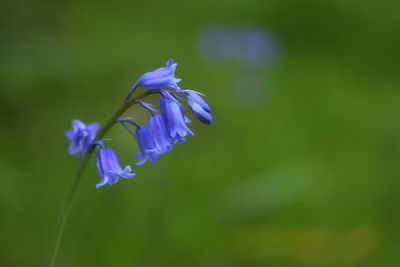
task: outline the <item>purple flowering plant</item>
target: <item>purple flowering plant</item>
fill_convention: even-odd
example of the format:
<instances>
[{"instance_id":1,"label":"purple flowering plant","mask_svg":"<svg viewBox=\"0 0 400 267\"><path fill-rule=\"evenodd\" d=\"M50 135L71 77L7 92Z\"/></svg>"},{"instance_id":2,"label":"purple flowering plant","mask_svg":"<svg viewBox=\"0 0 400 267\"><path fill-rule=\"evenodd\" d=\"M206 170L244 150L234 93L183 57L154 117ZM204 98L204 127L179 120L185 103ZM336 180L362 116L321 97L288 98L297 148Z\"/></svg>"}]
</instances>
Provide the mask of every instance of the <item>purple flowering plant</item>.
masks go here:
<instances>
[{"instance_id":1,"label":"purple flowering plant","mask_svg":"<svg viewBox=\"0 0 400 267\"><path fill-rule=\"evenodd\" d=\"M80 153L80 163L61 211L55 234L55 240L48 266L54 266L59 247L73 197L82 175L92 154L97 150L96 162L100 179L95 185L97 189L106 185L112 185L118 182L120 177L125 178L131 178L135 176L130 165L122 168L114 151L110 148L105 147L103 139L113 125L120 124L133 136L137 143L139 150L133 157L136 161L136 166L147 162L154 163L162 155L171 151L175 144L185 142L187 134L194 135L187 125L190 121L185 112L181 102L186 100L189 107L195 117L205 124L211 124L213 120L210 107L201 96L205 95L192 90L182 90L177 84L182 80L175 77L176 64L170 58L165 66L144 74L136 82L129 92L123 103L105 124L100 129L100 124L96 122L86 125L79 120L72 120L72 129L64 131L66 136L71 142L68 151L72 155ZM150 112L147 125L140 125L131 118L122 118L123 114L134 105L138 105ZM156 107L140 100L152 94L159 94L159 112ZM143 93L133 96L138 87L145 89ZM132 127L137 128L133 132Z\"/></svg>"}]
</instances>

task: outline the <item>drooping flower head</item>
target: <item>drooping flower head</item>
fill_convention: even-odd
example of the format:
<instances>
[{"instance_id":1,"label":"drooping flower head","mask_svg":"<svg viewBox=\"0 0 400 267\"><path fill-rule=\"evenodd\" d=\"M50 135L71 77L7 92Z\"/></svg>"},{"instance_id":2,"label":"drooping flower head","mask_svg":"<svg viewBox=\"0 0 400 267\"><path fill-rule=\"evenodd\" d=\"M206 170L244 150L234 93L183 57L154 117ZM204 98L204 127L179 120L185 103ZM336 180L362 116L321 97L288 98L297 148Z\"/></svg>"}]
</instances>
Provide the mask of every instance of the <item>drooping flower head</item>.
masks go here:
<instances>
[{"instance_id":1,"label":"drooping flower head","mask_svg":"<svg viewBox=\"0 0 400 267\"><path fill-rule=\"evenodd\" d=\"M167 92L163 92L163 95L160 97L159 102L160 110L163 118L167 126L168 133L171 137L175 138L175 142L185 142L185 136L188 134L194 135L192 131L188 128L186 124L188 121L184 114L182 105Z\"/></svg>"},{"instance_id":2,"label":"drooping flower head","mask_svg":"<svg viewBox=\"0 0 400 267\"><path fill-rule=\"evenodd\" d=\"M143 126L141 126L136 128L136 132L135 137L138 144L139 148L140 151L136 154L134 158L137 160L136 165L140 165L144 163L148 160L148 161L153 162L157 160L158 156L156 152L156 145L147 127Z\"/></svg>"},{"instance_id":3,"label":"drooping flower head","mask_svg":"<svg viewBox=\"0 0 400 267\"><path fill-rule=\"evenodd\" d=\"M159 90L167 88L172 88L177 91L182 90L178 87L177 83L181 81L181 79L175 77L175 71L178 63L174 63L172 58L167 60L166 67L159 68L151 72L143 74L133 86L125 99L126 103L129 99L138 86L140 86L145 89L150 90Z\"/></svg>"},{"instance_id":4,"label":"drooping flower head","mask_svg":"<svg viewBox=\"0 0 400 267\"><path fill-rule=\"evenodd\" d=\"M101 178L100 182L95 185L97 189L102 186L106 184L112 185L118 182L119 177L127 178L131 178L135 176L135 174L131 172L131 168L129 165L122 169L118 161L117 157L115 153L112 149L108 148L101 148L98 152L96 161L99 173Z\"/></svg>"},{"instance_id":5,"label":"drooping flower head","mask_svg":"<svg viewBox=\"0 0 400 267\"><path fill-rule=\"evenodd\" d=\"M205 124L210 124L213 122L213 118L210 114L211 110L209 106L201 96L200 97L201 93L191 90L182 90L186 93L185 94L189 107L194 115L198 119Z\"/></svg>"},{"instance_id":6,"label":"drooping flower head","mask_svg":"<svg viewBox=\"0 0 400 267\"><path fill-rule=\"evenodd\" d=\"M73 120L72 125L73 129L64 131L67 137L71 142L69 149L69 154L72 155L77 153L80 151L82 157L86 153L87 149L94 140L96 136L96 133L100 126L100 123L93 123L89 125L85 125L84 123L78 120Z\"/></svg>"},{"instance_id":7,"label":"drooping flower head","mask_svg":"<svg viewBox=\"0 0 400 267\"><path fill-rule=\"evenodd\" d=\"M164 120L160 115L156 114L153 115L148 118L148 126L150 133L153 138L155 145L156 150L155 150L157 154L163 154L168 152L172 149L174 142L170 137L167 130Z\"/></svg>"},{"instance_id":8,"label":"drooping flower head","mask_svg":"<svg viewBox=\"0 0 400 267\"><path fill-rule=\"evenodd\" d=\"M121 114L134 104L138 104L151 113L148 119L148 126L142 126L136 123L133 118L117 118L113 116L103 129L101 135L103 137L112 124L117 121L135 138L138 144L139 152L133 157L137 160L136 165L141 165L148 161L155 162L161 154L171 151L175 143L180 142L185 142L185 138L188 134L195 135L186 124L191 122L185 115L181 101L187 100L189 107L197 118L205 124L209 124L213 122L213 117L210 115L211 109L201 96L202 94L198 92L190 90L181 90L177 84L181 79L175 78L174 74L177 64L172 59L168 59L167 66L142 75L132 88L128 95L125 99L126 103L119 109L117 114ZM78 120L72 120L73 129L65 132L66 136L71 140L71 144L69 148L69 153L74 154L81 152L82 158L88 151L92 152L96 146L100 147L97 156L97 165L101 178L100 182L96 184L96 189L106 184L112 185L118 181L119 177L130 178L135 176L129 165L122 169L114 151L103 146L102 140L96 140L96 133L99 128L99 123L94 123L87 125ZM159 101L161 116L154 105L141 101L141 99L155 93L161 94ZM136 98L130 99L135 89L140 86L151 91L138 95ZM136 126L136 131L128 127L128 123Z\"/></svg>"},{"instance_id":9,"label":"drooping flower head","mask_svg":"<svg viewBox=\"0 0 400 267\"><path fill-rule=\"evenodd\" d=\"M144 74L138 79L138 84L145 89L152 90L158 90L166 88L172 88L176 90L180 90L177 84L182 79L175 78L174 73L176 69L177 63L173 63L173 59L172 58L167 61L166 66Z\"/></svg>"}]
</instances>

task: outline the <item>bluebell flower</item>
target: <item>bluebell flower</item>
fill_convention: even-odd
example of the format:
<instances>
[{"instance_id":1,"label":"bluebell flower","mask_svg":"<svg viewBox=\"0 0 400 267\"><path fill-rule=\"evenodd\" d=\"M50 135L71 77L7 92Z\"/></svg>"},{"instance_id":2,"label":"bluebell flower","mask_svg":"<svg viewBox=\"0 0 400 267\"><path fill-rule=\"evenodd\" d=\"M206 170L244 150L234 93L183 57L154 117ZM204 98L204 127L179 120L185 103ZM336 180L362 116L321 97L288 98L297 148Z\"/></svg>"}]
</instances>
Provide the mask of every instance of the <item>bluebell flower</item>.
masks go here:
<instances>
[{"instance_id":1,"label":"bluebell flower","mask_svg":"<svg viewBox=\"0 0 400 267\"><path fill-rule=\"evenodd\" d=\"M157 152L156 145L147 127L141 126L136 128L136 132L135 137L138 144L139 148L140 151L136 154L134 158L137 160L136 165L140 165L144 163L148 160L148 161L153 162L157 160L158 158Z\"/></svg>"},{"instance_id":2,"label":"bluebell flower","mask_svg":"<svg viewBox=\"0 0 400 267\"><path fill-rule=\"evenodd\" d=\"M213 118L210 114L211 110L209 106L201 96L200 98L200 93L192 90L183 90L185 93L186 97L189 107L194 115L198 119L205 124L210 124L213 122Z\"/></svg>"},{"instance_id":3,"label":"bluebell flower","mask_svg":"<svg viewBox=\"0 0 400 267\"><path fill-rule=\"evenodd\" d=\"M175 142L185 142L185 136L188 134L194 135L192 131L188 128L186 124L188 119L185 116L183 112L183 108L181 104L176 100L167 94L161 96L159 102L160 110L163 118L167 126L168 133L171 137L175 138Z\"/></svg>"},{"instance_id":4,"label":"bluebell flower","mask_svg":"<svg viewBox=\"0 0 400 267\"><path fill-rule=\"evenodd\" d=\"M125 99L127 102L137 87L140 86L145 89L152 90L159 90L167 88L172 88L178 91L182 90L178 87L177 83L181 81L181 79L175 77L175 71L178 63L174 63L172 58L166 61L166 66L147 73L143 74L133 86Z\"/></svg>"},{"instance_id":5,"label":"bluebell flower","mask_svg":"<svg viewBox=\"0 0 400 267\"><path fill-rule=\"evenodd\" d=\"M66 135L71 142L69 149L69 154L72 155L77 153L80 151L82 157L86 153L87 149L94 140L96 136L96 133L100 126L100 123L93 123L87 126L82 122L78 120L73 120L72 125L73 129L64 131Z\"/></svg>"},{"instance_id":6,"label":"bluebell flower","mask_svg":"<svg viewBox=\"0 0 400 267\"><path fill-rule=\"evenodd\" d=\"M119 177L127 178L131 178L135 176L135 174L131 172L131 168L129 165L122 169L118 161L117 157L115 153L112 149L108 148L101 148L98 152L96 161L99 173L101 178L100 182L95 185L97 189L102 186L106 184L112 185L118 182Z\"/></svg>"},{"instance_id":7,"label":"bluebell flower","mask_svg":"<svg viewBox=\"0 0 400 267\"><path fill-rule=\"evenodd\" d=\"M168 152L172 149L174 142L170 137L167 131L167 129L164 120L160 115L156 114L153 115L148 118L148 127L151 135L152 135L155 145L157 155L158 154L163 154Z\"/></svg>"},{"instance_id":8,"label":"bluebell flower","mask_svg":"<svg viewBox=\"0 0 400 267\"><path fill-rule=\"evenodd\" d=\"M167 88L173 88L179 90L177 83L182 80L178 78L175 78L174 73L176 69L177 63L173 63L173 59L172 58L167 61L166 66L144 74L140 77L137 83L145 89L153 90L157 90Z\"/></svg>"}]
</instances>

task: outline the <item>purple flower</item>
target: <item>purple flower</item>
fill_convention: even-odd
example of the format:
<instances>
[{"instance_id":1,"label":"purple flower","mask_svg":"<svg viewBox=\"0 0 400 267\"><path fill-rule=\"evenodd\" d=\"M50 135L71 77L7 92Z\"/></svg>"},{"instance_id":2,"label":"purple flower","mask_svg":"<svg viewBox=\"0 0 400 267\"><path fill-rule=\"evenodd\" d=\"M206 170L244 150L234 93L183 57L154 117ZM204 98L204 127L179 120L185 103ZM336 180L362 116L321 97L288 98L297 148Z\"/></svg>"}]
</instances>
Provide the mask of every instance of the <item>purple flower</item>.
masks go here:
<instances>
[{"instance_id":1,"label":"purple flower","mask_svg":"<svg viewBox=\"0 0 400 267\"><path fill-rule=\"evenodd\" d=\"M177 84L182 79L175 78L174 74L177 64L178 63L174 63L172 58L167 61L166 66L144 74L140 77L137 83L145 89L153 90L157 90L166 88L170 87L176 90L180 90Z\"/></svg>"},{"instance_id":2,"label":"purple flower","mask_svg":"<svg viewBox=\"0 0 400 267\"><path fill-rule=\"evenodd\" d=\"M178 87L177 83L182 80L178 78L175 78L174 74L176 69L177 63L173 63L173 59L172 58L166 61L166 66L147 73L143 74L133 86L124 101L129 101L130 97L138 86L142 87L149 90L159 90L167 88L172 88L178 91L182 90Z\"/></svg>"},{"instance_id":3,"label":"purple flower","mask_svg":"<svg viewBox=\"0 0 400 267\"><path fill-rule=\"evenodd\" d=\"M204 99L200 97L200 93L192 90L184 90L189 107L194 115L198 119L205 124L210 124L213 122L213 118L210 114L211 110L209 106L204 100Z\"/></svg>"},{"instance_id":4,"label":"purple flower","mask_svg":"<svg viewBox=\"0 0 400 267\"><path fill-rule=\"evenodd\" d=\"M100 182L95 185L97 189L102 186L106 184L112 185L118 182L120 176L124 178L131 178L135 176L135 174L131 172L131 168L129 165L122 169L118 161L117 157L115 153L112 149L108 148L101 148L98 152L96 161L99 173L101 178Z\"/></svg>"},{"instance_id":5,"label":"purple flower","mask_svg":"<svg viewBox=\"0 0 400 267\"><path fill-rule=\"evenodd\" d=\"M158 154L163 154L168 152L172 149L174 142L170 137L167 131L167 129L165 123L163 119L160 115L156 114L153 115L148 118L148 127L154 141L157 155Z\"/></svg>"},{"instance_id":6,"label":"purple flower","mask_svg":"<svg viewBox=\"0 0 400 267\"><path fill-rule=\"evenodd\" d=\"M157 161L158 157L158 156L156 152L156 145L147 127L141 126L136 128L136 135L135 135L140 151L136 154L134 158L137 160L136 165L140 165L144 163L148 160L151 162Z\"/></svg>"},{"instance_id":7,"label":"purple flower","mask_svg":"<svg viewBox=\"0 0 400 267\"><path fill-rule=\"evenodd\" d=\"M77 153L80 151L82 157L86 153L87 149L94 140L96 136L96 133L100 126L100 123L93 123L87 126L82 122L78 120L73 120L72 123L73 129L64 131L66 135L71 141L69 149L69 154L72 155Z\"/></svg>"},{"instance_id":8,"label":"purple flower","mask_svg":"<svg viewBox=\"0 0 400 267\"><path fill-rule=\"evenodd\" d=\"M181 104L169 94L161 95L159 102L160 110L163 118L167 126L168 133L171 137L175 138L175 142L185 142L185 136L188 134L194 135L192 131L188 128L186 124L188 121L183 112L183 108Z\"/></svg>"}]
</instances>

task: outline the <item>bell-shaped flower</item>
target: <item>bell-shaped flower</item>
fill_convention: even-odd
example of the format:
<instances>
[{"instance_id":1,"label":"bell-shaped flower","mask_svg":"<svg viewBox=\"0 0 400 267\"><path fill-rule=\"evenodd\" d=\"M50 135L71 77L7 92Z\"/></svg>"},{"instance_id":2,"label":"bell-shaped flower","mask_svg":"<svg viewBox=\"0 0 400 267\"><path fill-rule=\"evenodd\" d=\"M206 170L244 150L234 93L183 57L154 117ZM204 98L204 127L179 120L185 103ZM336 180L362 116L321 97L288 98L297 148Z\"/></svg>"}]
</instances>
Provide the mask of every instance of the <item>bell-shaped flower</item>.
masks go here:
<instances>
[{"instance_id":1,"label":"bell-shaped flower","mask_svg":"<svg viewBox=\"0 0 400 267\"><path fill-rule=\"evenodd\" d=\"M117 157L115 153L112 149L108 148L101 148L98 152L96 161L99 173L101 178L100 182L95 185L97 189L102 186L106 184L112 185L118 182L119 177L127 178L131 178L135 176L135 174L131 172L131 168L129 165L122 169L118 161Z\"/></svg>"},{"instance_id":2,"label":"bell-shaped flower","mask_svg":"<svg viewBox=\"0 0 400 267\"><path fill-rule=\"evenodd\" d=\"M187 120L183 112L183 107L178 101L167 94L160 97L159 104L161 113L164 120L167 126L168 133L171 137L175 138L174 142L185 142L185 136L188 134L194 135L192 131L188 128L186 124Z\"/></svg>"},{"instance_id":3,"label":"bell-shaped flower","mask_svg":"<svg viewBox=\"0 0 400 267\"><path fill-rule=\"evenodd\" d=\"M173 59L172 58L167 61L166 66L144 74L140 77L137 83L145 89L153 90L157 90L167 88L173 88L176 90L180 90L177 84L182 79L175 78L174 73L176 69L177 63L173 63Z\"/></svg>"},{"instance_id":4,"label":"bell-shaped flower","mask_svg":"<svg viewBox=\"0 0 400 267\"><path fill-rule=\"evenodd\" d=\"M84 123L78 120L73 120L72 125L73 129L64 131L67 137L71 142L69 149L69 154L72 155L77 153L80 151L82 157L86 153L87 149L94 140L96 136L96 133L100 126L100 123L93 123L89 125L85 125Z\"/></svg>"},{"instance_id":5,"label":"bell-shaped flower","mask_svg":"<svg viewBox=\"0 0 400 267\"><path fill-rule=\"evenodd\" d=\"M167 61L166 66L147 73L143 74L133 86L124 101L129 101L130 97L138 86L140 86L145 89L152 90L159 90L167 88L172 88L178 91L182 90L178 87L177 83L181 81L181 79L175 77L175 71L178 63L174 63L172 58Z\"/></svg>"},{"instance_id":6,"label":"bell-shaped flower","mask_svg":"<svg viewBox=\"0 0 400 267\"><path fill-rule=\"evenodd\" d=\"M151 135L152 135L155 145L157 155L158 154L163 154L168 152L172 149L174 142L170 137L167 131L167 129L164 120L160 115L156 114L153 115L148 118L148 127Z\"/></svg>"},{"instance_id":7,"label":"bell-shaped flower","mask_svg":"<svg viewBox=\"0 0 400 267\"><path fill-rule=\"evenodd\" d=\"M136 165L140 165L144 163L148 160L148 161L153 162L157 160L158 158L157 152L156 145L147 127L141 126L136 128L136 132L135 137L138 144L139 148L140 151L136 154L134 158L137 160Z\"/></svg>"},{"instance_id":8,"label":"bell-shaped flower","mask_svg":"<svg viewBox=\"0 0 400 267\"><path fill-rule=\"evenodd\" d=\"M185 94L189 107L194 115L198 119L205 124L210 124L213 122L213 118L210 114L211 110L209 106L205 101L200 95L200 93L192 90L182 90L186 93Z\"/></svg>"}]
</instances>

